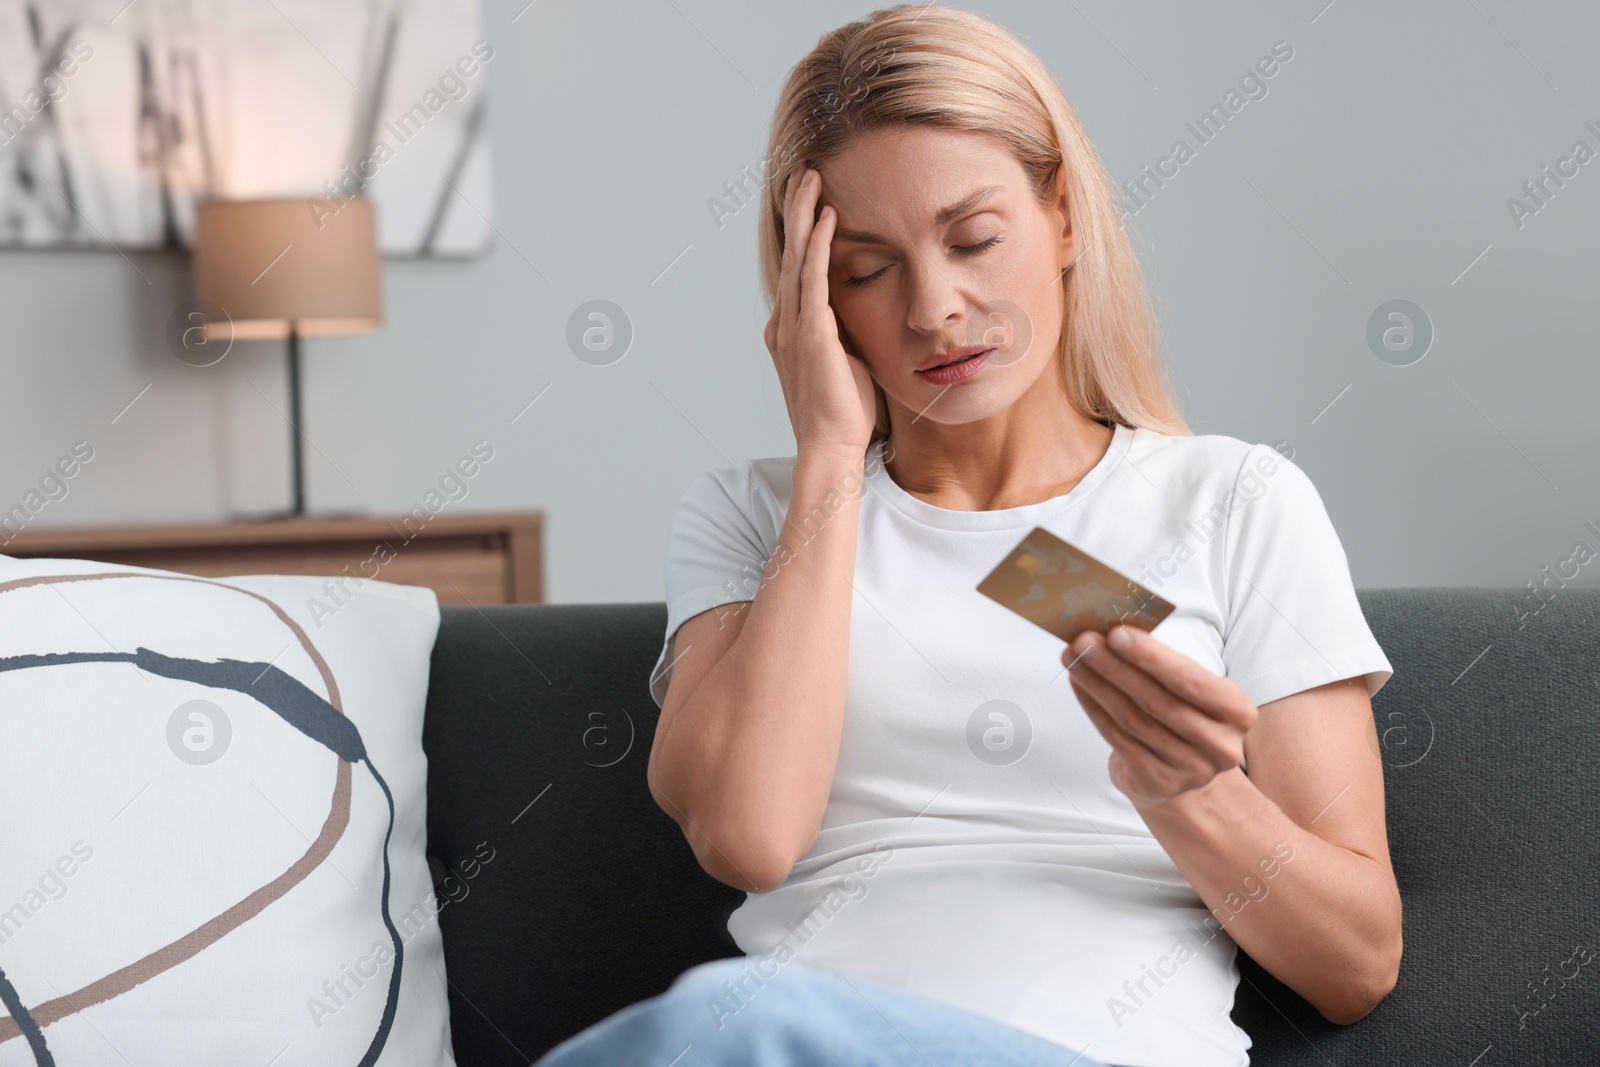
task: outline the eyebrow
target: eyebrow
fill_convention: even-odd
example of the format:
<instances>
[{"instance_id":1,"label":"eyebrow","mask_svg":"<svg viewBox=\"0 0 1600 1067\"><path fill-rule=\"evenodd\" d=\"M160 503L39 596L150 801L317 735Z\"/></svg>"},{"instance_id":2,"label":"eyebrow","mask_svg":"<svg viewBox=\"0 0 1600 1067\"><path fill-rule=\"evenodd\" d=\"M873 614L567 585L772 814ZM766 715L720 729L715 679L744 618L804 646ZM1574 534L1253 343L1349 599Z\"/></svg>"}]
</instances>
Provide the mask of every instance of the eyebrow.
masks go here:
<instances>
[{"instance_id":1,"label":"eyebrow","mask_svg":"<svg viewBox=\"0 0 1600 1067\"><path fill-rule=\"evenodd\" d=\"M937 226L942 226L966 213L979 204L1005 190L1003 185L991 185L973 191L954 203L936 212L933 223ZM871 232L842 228L837 228L834 234L835 240L867 244L886 245L890 243L887 239Z\"/></svg>"}]
</instances>

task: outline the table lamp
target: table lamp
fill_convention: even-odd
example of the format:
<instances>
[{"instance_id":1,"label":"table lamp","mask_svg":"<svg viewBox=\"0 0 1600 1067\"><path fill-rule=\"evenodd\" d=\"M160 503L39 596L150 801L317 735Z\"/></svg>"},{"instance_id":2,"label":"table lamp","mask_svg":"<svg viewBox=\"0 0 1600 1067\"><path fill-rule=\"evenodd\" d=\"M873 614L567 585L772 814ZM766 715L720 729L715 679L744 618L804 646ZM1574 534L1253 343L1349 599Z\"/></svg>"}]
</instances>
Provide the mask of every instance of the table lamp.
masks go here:
<instances>
[{"instance_id":1,"label":"table lamp","mask_svg":"<svg viewBox=\"0 0 1600 1067\"><path fill-rule=\"evenodd\" d=\"M305 515L300 392L300 338L368 332L381 326L380 261L372 202L363 198L346 199L336 213L325 210L326 201L304 198L208 202L197 204L194 258L196 297L219 307L227 318L207 322L205 334L246 340L287 338L293 480L293 516Z\"/></svg>"}]
</instances>

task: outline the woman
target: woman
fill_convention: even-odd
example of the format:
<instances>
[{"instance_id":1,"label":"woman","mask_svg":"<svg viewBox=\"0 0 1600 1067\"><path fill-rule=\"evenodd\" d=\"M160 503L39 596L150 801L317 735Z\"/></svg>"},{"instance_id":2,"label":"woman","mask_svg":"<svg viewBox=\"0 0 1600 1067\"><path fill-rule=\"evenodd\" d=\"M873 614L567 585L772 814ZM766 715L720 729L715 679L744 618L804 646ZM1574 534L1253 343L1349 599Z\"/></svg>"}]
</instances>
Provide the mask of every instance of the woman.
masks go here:
<instances>
[{"instance_id":1,"label":"woman","mask_svg":"<svg viewBox=\"0 0 1600 1067\"><path fill-rule=\"evenodd\" d=\"M997 26L962 10L909 4L832 31L788 76L773 124L770 173L760 234L764 284L774 311L765 331L796 435L797 455L708 472L690 487L674 519L667 559L668 629L652 690L661 707L648 784L710 875L750 893L728 926L744 956L690 968L667 990L571 1038L540 1063L943 1063L1232 1065L1248 1063L1249 1036L1231 1022L1237 945L1338 1024L1359 1020L1394 986L1401 950L1401 906L1387 851L1381 763L1369 697L1392 674L1355 598L1344 552L1311 481L1270 447L1187 430L1160 374L1146 289L1109 179L1074 113L1038 59ZM1176 605L1154 632L1126 625L1060 642L974 588L1037 525Z\"/></svg>"}]
</instances>

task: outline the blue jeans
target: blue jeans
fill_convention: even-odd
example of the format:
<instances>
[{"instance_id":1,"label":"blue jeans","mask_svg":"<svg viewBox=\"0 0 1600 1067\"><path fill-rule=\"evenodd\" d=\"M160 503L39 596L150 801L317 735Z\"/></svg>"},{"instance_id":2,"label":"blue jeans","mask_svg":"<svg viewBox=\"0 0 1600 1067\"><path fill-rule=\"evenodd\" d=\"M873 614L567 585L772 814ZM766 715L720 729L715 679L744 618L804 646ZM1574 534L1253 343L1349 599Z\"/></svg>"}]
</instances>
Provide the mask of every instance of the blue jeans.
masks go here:
<instances>
[{"instance_id":1,"label":"blue jeans","mask_svg":"<svg viewBox=\"0 0 1600 1067\"><path fill-rule=\"evenodd\" d=\"M533 1067L898 1067L1107 1067L1100 1060L1004 1024L876 981L821 971L795 960L757 970L764 957L734 957L697 965L682 972L665 992L622 1009L548 1051Z\"/></svg>"}]
</instances>

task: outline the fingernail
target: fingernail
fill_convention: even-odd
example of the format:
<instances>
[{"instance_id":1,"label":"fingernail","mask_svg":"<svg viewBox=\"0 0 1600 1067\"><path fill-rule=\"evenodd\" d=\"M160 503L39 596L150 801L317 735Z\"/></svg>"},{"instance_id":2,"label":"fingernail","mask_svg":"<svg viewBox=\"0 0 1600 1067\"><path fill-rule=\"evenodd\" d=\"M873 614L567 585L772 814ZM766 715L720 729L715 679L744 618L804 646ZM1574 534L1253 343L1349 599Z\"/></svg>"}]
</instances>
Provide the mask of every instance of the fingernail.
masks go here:
<instances>
[{"instance_id":1,"label":"fingernail","mask_svg":"<svg viewBox=\"0 0 1600 1067\"><path fill-rule=\"evenodd\" d=\"M1125 651L1132 647L1133 639L1128 627L1119 625L1111 630L1108 636L1108 642L1115 650Z\"/></svg>"}]
</instances>

